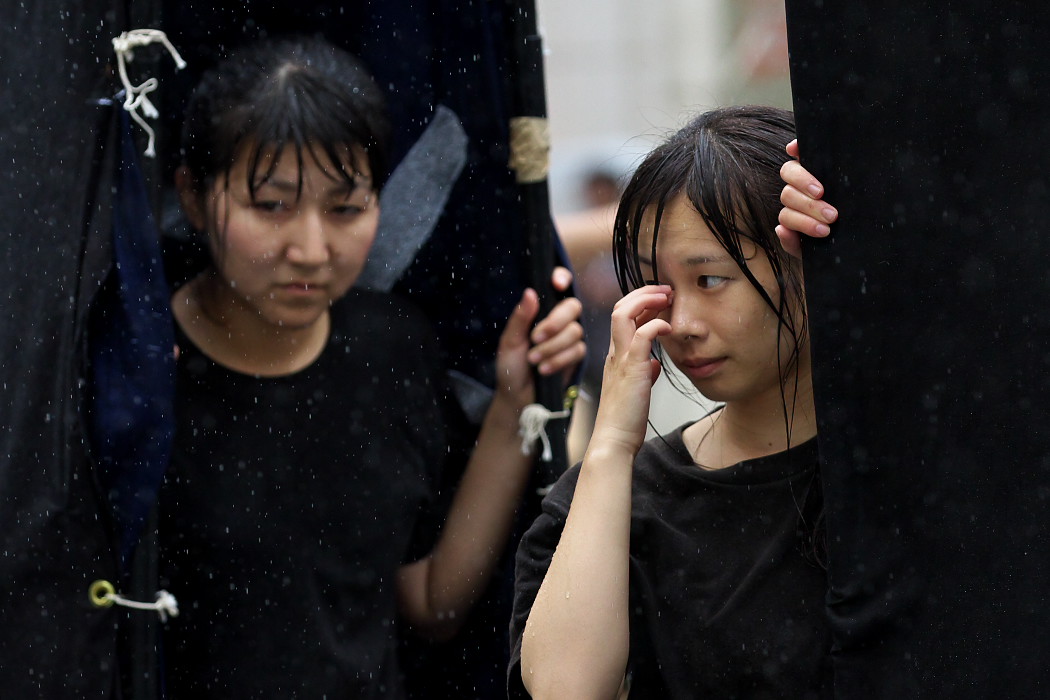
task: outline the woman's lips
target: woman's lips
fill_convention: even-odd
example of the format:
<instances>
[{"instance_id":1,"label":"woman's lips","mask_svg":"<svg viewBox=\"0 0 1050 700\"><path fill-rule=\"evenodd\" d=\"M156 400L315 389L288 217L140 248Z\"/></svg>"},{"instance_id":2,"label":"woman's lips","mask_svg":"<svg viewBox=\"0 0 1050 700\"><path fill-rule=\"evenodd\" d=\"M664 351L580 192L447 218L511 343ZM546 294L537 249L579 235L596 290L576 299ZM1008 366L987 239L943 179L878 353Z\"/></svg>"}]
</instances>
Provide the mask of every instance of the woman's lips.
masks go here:
<instances>
[{"instance_id":1,"label":"woman's lips","mask_svg":"<svg viewBox=\"0 0 1050 700\"><path fill-rule=\"evenodd\" d=\"M288 293L298 295L308 295L321 293L324 289L322 285L316 283L300 282L294 282L279 285L280 289Z\"/></svg>"},{"instance_id":2,"label":"woman's lips","mask_svg":"<svg viewBox=\"0 0 1050 700\"><path fill-rule=\"evenodd\" d=\"M720 358L702 359L684 362L680 368L688 377L695 379L702 379L709 378L719 370L726 360L725 356Z\"/></svg>"}]
</instances>

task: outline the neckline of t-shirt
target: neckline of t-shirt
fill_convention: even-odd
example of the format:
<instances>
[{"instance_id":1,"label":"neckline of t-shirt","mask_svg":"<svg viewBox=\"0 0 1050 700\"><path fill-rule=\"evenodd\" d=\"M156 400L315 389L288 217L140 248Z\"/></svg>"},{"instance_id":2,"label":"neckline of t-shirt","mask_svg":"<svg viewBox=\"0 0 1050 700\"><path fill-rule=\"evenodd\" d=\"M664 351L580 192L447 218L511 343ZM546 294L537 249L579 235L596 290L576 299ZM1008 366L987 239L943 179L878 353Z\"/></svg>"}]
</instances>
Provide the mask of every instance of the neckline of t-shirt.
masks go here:
<instances>
[{"instance_id":1,"label":"neckline of t-shirt","mask_svg":"<svg viewBox=\"0 0 1050 700\"><path fill-rule=\"evenodd\" d=\"M176 364L190 361L194 357L201 358L207 365L209 373L221 374L228 382L269 383L276 385L294 383L308 377L325 363L330 354L335 335L330 327L323 349L312 362L301 369L287 374L271 375L253 374L237 370L217 361L201 349L176 322L175 325L176 346L179 350L179 359Z\"/></svg>"},{"instance_id":2,"label":"neckline of t-shirt","mask_svg":"<svg viewBox=\"0 0 1050 700\"><path fill-rule=\"evenodd\" d=\"M796 476L812 469L818 459L817 438L814 437L776 453L742 461L719 469L705 469L693 460L684 442L683 431L697 421L691 421L664 436L661 447L674 455L673 459L668 460L668 464L691 478L727 484L755 484L776 482Z\"/></svg>"}]
</instances>

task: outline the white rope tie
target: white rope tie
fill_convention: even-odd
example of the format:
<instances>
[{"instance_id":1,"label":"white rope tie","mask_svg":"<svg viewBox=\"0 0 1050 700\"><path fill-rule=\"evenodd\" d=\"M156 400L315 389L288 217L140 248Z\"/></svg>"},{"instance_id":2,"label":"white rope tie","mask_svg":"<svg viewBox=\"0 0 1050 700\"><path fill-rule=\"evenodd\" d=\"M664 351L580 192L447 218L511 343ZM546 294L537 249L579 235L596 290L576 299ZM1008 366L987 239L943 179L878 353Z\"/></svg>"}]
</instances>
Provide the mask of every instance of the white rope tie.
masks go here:
<instances>
[{"instance_id":1,"label":"white rope tie","mask_svg":"<svg viewBox=\"0 0 1050 700\"><path fill-rule=\"evenodd\" d=\"M126 70L126 63L133 60L133 48L160 42L168 51L175 62L177 69L186 68L186 63L168 39L164 32L156 29L138 29L122 33L111 41L118 60L118 70L125 93L123 107L140 126L147 132L149 139L145 155L149 157L155 157L155 132L146 122L142 115L154 119L160 114L146 95L154 91L159 87L156 78L150 78L137 86L132 86Z\"/></svg>"},{"instance_id":2,"label":"white rope tie","mask_svg":"<svg viewBox=\"0 0 1050 700\"><path fill-rule=\"evenodd\" d=\"M551 411L541 404L530 404L524 408L519 419L519 433L522 437L522 454L531 454L531 447L537 439L541 439L543 446L543 451L540 458L546 462L552 461L553 457L550 441L546 431L546 423L552 419L568 418L572 412L568 409L556 412Z\"/></svg>"},{"instance_id":3,"label":"white rope tie","mask_svg":"<svg viewBox=\"0 0 1050 700\"><path fill-rule=\"evenodd\" d=\"M179 613L178 604L176 598L166 590L161 590L156 593L156 601L152 603L130 600L116 593L107 593L103 598L117 605L138 610L153 611L157 612L161 622L166 622L169 617L177 617Z\"/></svg>"},{"instance_id":4,"label":"white rope tie","mask_svg":"<svg viewBox=\"0 0 1050 700\"><path fill-rule=\"evenodd\" d=\"M149 603L131 600L117 593L113 584L106 580L100 579L91 583L88 590L88 598L92 605L99 608L106 608L116 605L133 609L157 612L162 622L166 622L169 616L176 618L179 614L178 603L174 596L165 590L158 591L155 595L155 602Z\"/></svg>"}]
</instances>

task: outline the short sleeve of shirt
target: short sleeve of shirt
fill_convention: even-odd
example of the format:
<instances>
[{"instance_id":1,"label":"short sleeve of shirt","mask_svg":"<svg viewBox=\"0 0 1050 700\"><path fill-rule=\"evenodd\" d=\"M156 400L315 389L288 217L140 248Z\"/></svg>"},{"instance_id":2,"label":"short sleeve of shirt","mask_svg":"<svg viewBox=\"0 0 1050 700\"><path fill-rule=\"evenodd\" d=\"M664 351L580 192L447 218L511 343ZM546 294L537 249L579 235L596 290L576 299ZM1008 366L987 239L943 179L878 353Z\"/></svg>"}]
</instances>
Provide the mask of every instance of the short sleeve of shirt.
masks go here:
<instances>
[{"instance_id":1,"label":"short sleeve of shirt","mask_svg":"<svg viewBox=\"0 0 1050 700\"><path fill-rule=\"evenodd\" d=\"M512 617L510 627L511 653L507 679L508 697L512 699L529 698L522 681L520 656L522 635L532 606L545 576L562 533L579 474L578 464L561 477L542 502L541 513L523 536L516 553L515 568L515 587Z\"/></svg>"},{"instance_id":2,"label":"short sleeve of shirt","mask_svg":"<svg viewBox=\"0 0 1050 700\"><path fill-rule=\"evenodd\" d=\"M441 408L437 413L436 424L443 434L443 453L433 456L439 468L434 475L429 499L422 507L411 537L404 564L413 563L427 556L435 546L451 506L453 496L467 464L477 432L448 390L442 375L434 379L440 383L438 400ZM433 428L420 427L425 430Z\"/></svg>"},{"instance_id":3,"label":"short sleeve of shirt","mask_svg":"<svg viewBox=\"0 0 1050 700\"><path fill-rule=\"evenodd\" d=\"M431 466L429 495L421 507L403 563L408 564L426 557L435 546L450 508L454 493L468 461L478 431L469 421L453 395L439 346L428 323L420 317L416 317L412 326L418 348L413 353L412 368L406 367L401 371L408 373L420 384L416 393L415 405L410 407L411 441L424 450L425 458Z\"/></svg>"}]
</instances>

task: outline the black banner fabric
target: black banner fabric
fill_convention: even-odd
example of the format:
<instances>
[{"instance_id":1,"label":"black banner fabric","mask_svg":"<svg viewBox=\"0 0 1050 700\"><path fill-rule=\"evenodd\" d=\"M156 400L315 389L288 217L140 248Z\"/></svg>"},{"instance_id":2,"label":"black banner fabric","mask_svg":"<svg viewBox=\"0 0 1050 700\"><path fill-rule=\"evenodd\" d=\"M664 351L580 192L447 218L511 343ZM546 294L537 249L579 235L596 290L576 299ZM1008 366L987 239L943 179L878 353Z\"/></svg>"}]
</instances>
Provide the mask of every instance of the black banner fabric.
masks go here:
<instances>
[{"instance_id":1,"label":"black banner fabric","mask_svg":"<svg viewBox=\"0 0 1050 700\"><path fill-rule=\"evenodd\" d=\"M822 461L828 512L829 610L834 636L837 698L965 697L1044 697L1050 684L1047 592L1050 528L1050 360L1048 180L1050 157L1050 65L1045 56L1050 7L1036 3L826 3L821 0L787 0L792 80L803 164L821 179L841 215L828 241L806 241L805 256Z\"/></svg>"},{"instance_id":2,"label":"black banner fabric","mask_svg":"<svg viewBox=\"0 0 1050 700\"><path fill-rule=\"evenodd\" d=\"M119 580L115 550L110 547L109 524L88 463L84 431L79 414L83 388L79 380L85 356L83 341L90 301L110 266L110 189L112 178L113 108L99 102L115 95L111 39L119 33L111 1L82 2L74 12L57 3L6 3L0 27L0 79L5 97L0 102L0 227L4 242L0 262L0 369L3 385L0 394L0 636L0 694L13 698L106 697L114 683L114 613L91 606L87 592L93 579Z\"/></svg>"}]
</instances>

